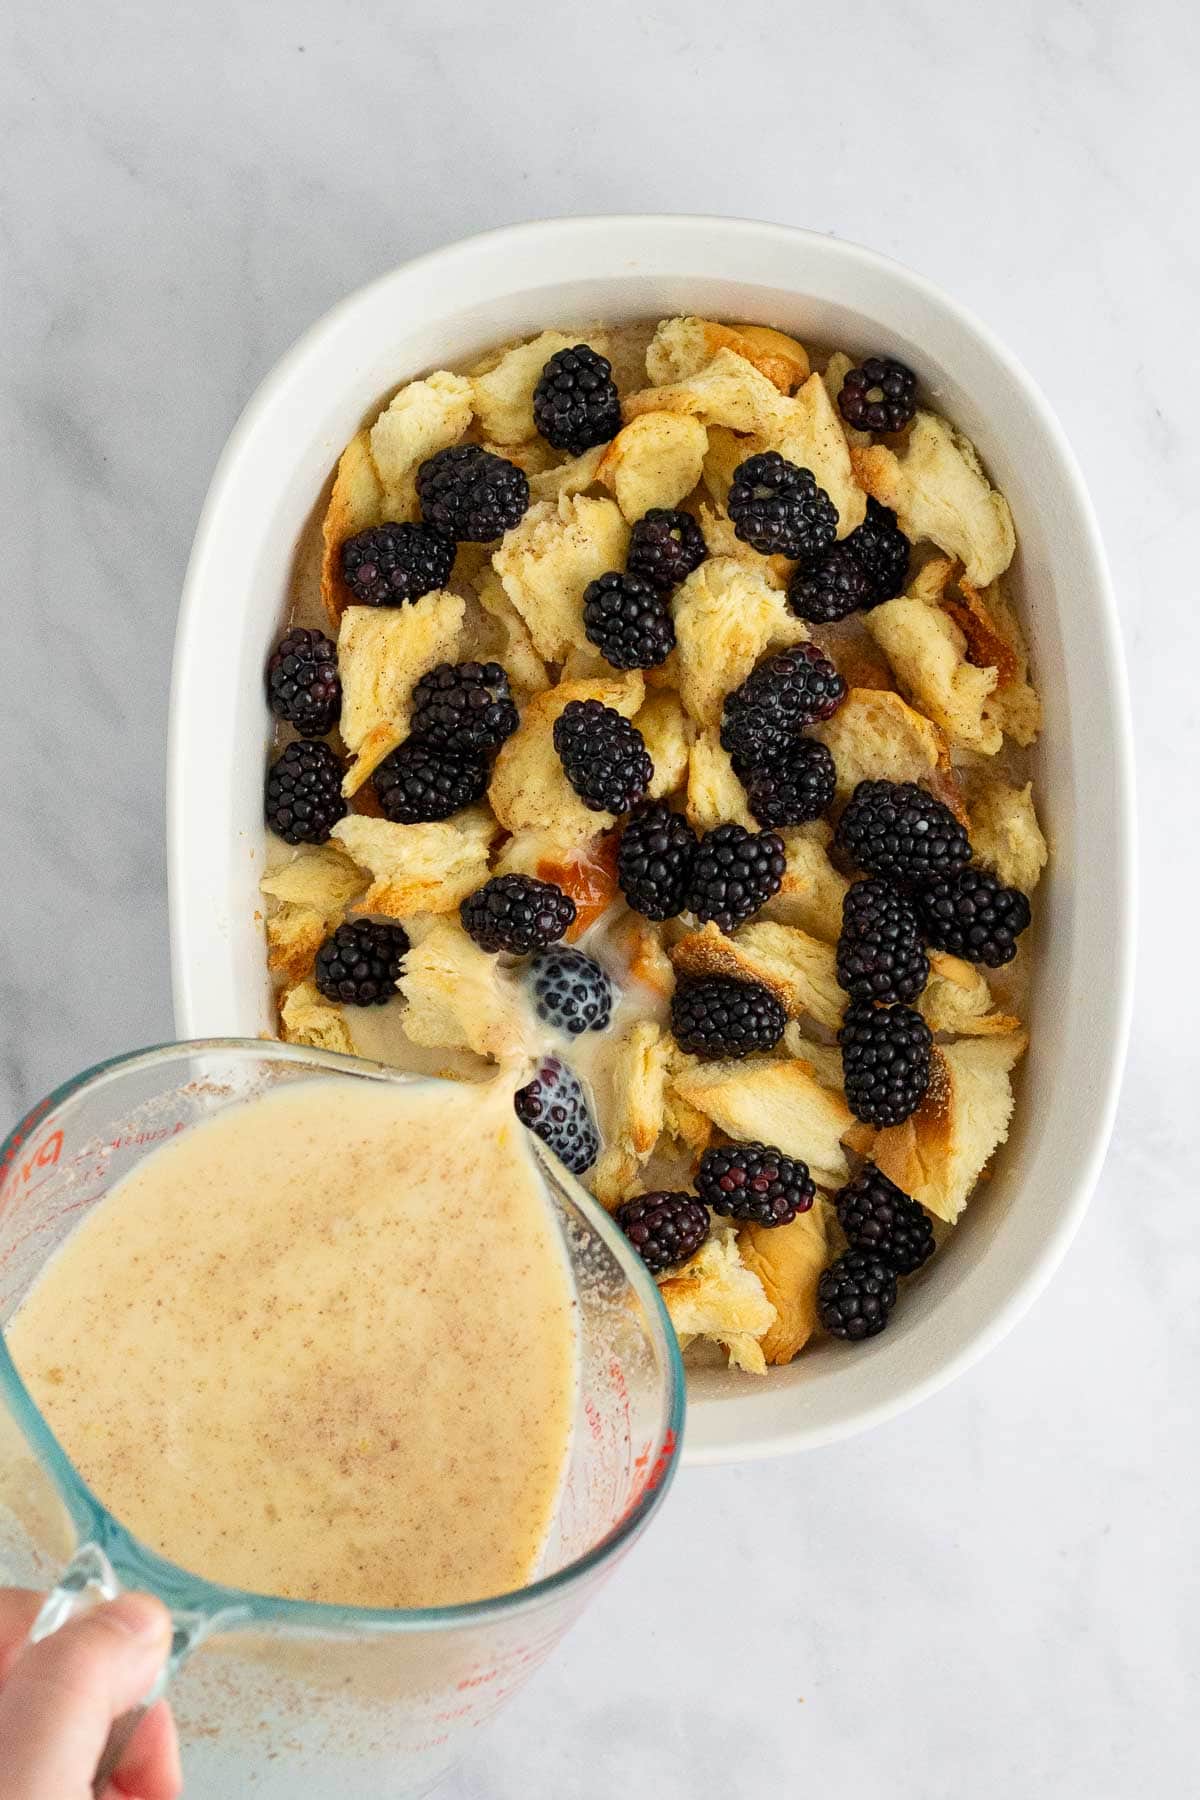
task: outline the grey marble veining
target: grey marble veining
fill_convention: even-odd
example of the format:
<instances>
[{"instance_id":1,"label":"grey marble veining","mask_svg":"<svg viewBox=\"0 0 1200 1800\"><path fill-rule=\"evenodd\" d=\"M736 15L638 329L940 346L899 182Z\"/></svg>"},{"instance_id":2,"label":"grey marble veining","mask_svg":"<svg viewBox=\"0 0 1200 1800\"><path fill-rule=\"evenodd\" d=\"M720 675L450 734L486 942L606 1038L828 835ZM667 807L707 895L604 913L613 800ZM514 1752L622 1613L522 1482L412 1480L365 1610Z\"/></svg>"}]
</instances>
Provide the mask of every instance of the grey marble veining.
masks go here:
<instances>
[{"instance_id":1,"label":"grey marble veining","mask_svg":"<svg viewBox=\"0 0 1200 1800\"><path fill-rule=\"evenodd\" d=\"M664 1519L446 1792L460 1800L655 1794L657 1800L756 1800L785 1793L1087 1800L1196 1791L1195 1392L1200 1371L1194 1181L1195 1037L1179 1024L1192 985L1176 963L1177 890L1200 879L1191 793L1200 761L1196 555L1200 374L1194 352L1200 266L1187 172L1197 160L1198 14L1178 0L1122 8L1065 1L748 9L707 0L564 5L300 0L165 9L145 0L12 0L0 23L0 343L3 543L3 932L0 936L0 1104L6 1117L90 1059L171 1034L162 856L162 765L174 610L194 520L220 446L248 392L299 331L347 289L416 252L494 223L561 212L665 209L757 214L836 232L896 255L962 296L1014 347L1049 394L1080 453L1109 542L1129 650L1142 788L1143 945L1137 1029L1116 1139L1093 1209L1065 1268L1027 1322L974 1372L924 1408L854 1444L773 1465L686 1472Z\"/></svg>"}]
</instances>

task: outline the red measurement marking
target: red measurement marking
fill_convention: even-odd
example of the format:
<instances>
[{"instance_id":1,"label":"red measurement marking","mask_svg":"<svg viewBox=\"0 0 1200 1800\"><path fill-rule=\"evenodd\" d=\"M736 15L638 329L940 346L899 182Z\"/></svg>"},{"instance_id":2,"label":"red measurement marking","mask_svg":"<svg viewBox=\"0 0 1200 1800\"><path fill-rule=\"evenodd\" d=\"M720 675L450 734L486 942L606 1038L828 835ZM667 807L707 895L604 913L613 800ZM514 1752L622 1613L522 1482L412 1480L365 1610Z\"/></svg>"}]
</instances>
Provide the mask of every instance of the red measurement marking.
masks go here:
<instances>
[{"instance_id":1,"label":"red measurement marking","mask_svg":"<svg viewBox=\"0 0 1200 1800\"><path fill-rule=\"evenodd\" d=\"M63 1147L63 1131L56 1129L31 1148L27 1156L22 1154L21 1148L24 1140L20 1132L15 1134L0 1170L0 1178L3 1182L3 1202L0 1206L0 1213L15 1196L27 1187L37 1169L52 1167L58 1163Z\"/></svg>"}]
</instances>

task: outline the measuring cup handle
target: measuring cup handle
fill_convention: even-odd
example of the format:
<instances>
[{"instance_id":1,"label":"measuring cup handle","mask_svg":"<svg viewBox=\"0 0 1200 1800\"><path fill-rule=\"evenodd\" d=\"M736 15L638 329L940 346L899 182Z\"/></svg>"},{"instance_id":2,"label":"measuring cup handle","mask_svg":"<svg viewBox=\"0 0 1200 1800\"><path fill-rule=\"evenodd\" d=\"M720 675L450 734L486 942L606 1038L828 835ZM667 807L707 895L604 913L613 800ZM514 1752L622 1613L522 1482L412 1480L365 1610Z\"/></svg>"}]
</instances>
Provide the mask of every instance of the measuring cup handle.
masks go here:
<instances>
[{"instance_id":1,"label":"measuring cup handle","mask_svg":"<svg viewBox=\"0 0 1200 1800\"><path fill-rule=\"evenodd\" d=\"M30 1632L30 1643L39 1642L98 1605L118 1597L124 1589L103 1549L91 1542L79 1548L43 1604ZM155 1682L140 1702L114 1720L92 1782L93 1796L103 1795L143 1714L162 1697L171 1679L214 1623L210 1616L174 1610L171 1615L173 1629L169 1653Z\"/></svg>"}]
</instances>

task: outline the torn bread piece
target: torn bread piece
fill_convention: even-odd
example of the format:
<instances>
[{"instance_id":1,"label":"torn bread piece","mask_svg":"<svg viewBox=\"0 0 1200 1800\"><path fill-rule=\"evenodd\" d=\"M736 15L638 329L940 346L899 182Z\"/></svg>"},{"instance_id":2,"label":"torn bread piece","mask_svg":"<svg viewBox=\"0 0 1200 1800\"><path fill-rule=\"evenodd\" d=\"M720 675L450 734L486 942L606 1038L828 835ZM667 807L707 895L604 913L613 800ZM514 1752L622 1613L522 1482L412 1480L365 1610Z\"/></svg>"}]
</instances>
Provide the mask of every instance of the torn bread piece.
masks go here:
<instances>
[{"instance_id":1,"label":"torn bread piece","mask_svg":"<svg viewBox=\"0 0 1200 1800\"><path fill-rule=\"evenodd\" d=\"M383 489L384 517L392 521L414 520L418 515L415 480L419 465L438 451L456 443L466 431L472 416L471 381L443 370L401 388L370 429L370 452Z\"/></svg>"},{"instance_id":2,"label":"torn bread piece","mask_svg":"<svg viewBox=\"0 0 1200 1800\"><path fill-rule=\"evenodd\" d=\"M743 1265L757 1275L767 1296L775 1308L776 1318L759 1341L768 1365L778 1366L790 1363L817 1329L817 1288L820 1276L830 1260L828 1203L819 1195L810 1210L781 1226L765 1227L752 1223L741 1230L738 1241Z\"/></svg>"},{"instance_id":3,"label":"torn bread piece","mask_svg":"<svg viewBox=\"0 0 1200 1800\"><path fill-rule=\"evenodd\" d=\"M618 506L611 499L574 495L532 505L519 524L503 536L492 563L513 605L524 620L539 656L549 662L562 662L575 646L586 646L582 615L584 591L590 582L606 572L624 567L630 531Z\"/></svg>"},{"instance_id":4,"label":"torn bread piece","mask_svg":"<svg viewBox=\"0 0 1200 1800\"><path fill-rule=\"evenodd\" d=\"M1016 744L1027 748L1035 742L1041 727L1040 699L1029 680L1029 656L1020 625L998 581L981 594L963 578L956 590L945 593L941 603L964 634L971 661L980 666L994 666L997 670L997 685L987 704L986 713Z\"/></svg>"},{"instance_id":5,"label":"torn bread piece","mask_svg":"<svg viewBox=\"0 0 1200 1800\"><path fill-rule=\"evenodd\" d=\"M604 1151L584 1181L597 1200L610 1210L627 1197L664 1130L666 1083L673 1055L670 1041L652 1020L640 1020L629 1027L613 1051L608 1069L607 1102L602 1113Z\"/></svg>"},{"instance_id":6,"label":"torn bread piece","mask_svg":"<svg viewBox=\"0 0 1200 1800\"><path fill-rule=\"evenodd\" d=\"M363 429L348 444L339 461L322 526L323 549L320 578L321 595L331 626L336 630L343 612L352 601L341 575L340 554L342 544L357 533L378 526L385 518L383 486L371 455L369 431Z\"/></svg>"},{"instance_id":7,"label":"torn bread piece","mask_svg":"<svg viewBox=\"0 0 1200 1800\"><path fill-rule=\"evenodd\" d=\"M844 1074L841 1050L834 1044L822 1043L806 1036L800 1023L791 1019L785 1028L783 1044L788 1053L804 1064L820 1085L838 1093L844 1093Z\"/></svg>"},{"instance_id":8,"label":"torn bread piece","mask_svg":"<svg viewBox=\"0 0 1200 1800\"><path fill-rule=\"evenodd\" d=\"M734 937L726 936L711 922L679 939L669 953L676 972L694 980L718 976L759 983L776 996L790 1018L810 1017L823 1027L837 1029L846 1007L846 995L837 983L835 950L831 945L797 928L762 920L742 926Z\"/></svg>"},{"instance_id":9,"label":"torn bread piece","mask_svg":"<svg viewBox=\"0 0 1200 1800\"><path fill-rule=\"evenodd\" d=\"M776 1312L757 1275L742 1264L736 1233L723 1221L715 1220L708 1240L683 1267L659 1280L659 1291L682 1344L701 1336L725 1347L732 1362L749 1373L765 1373L766 1362L758 1340L771 1328Z\"/></svg>"},{"instance_id":10,"label":"torn bread piece","mask_svg":"<svg viewBox=\"0 0 1200 1800\"><path fill-rule=\"evenodd\" d=\"M780 1060L758 1056L734 1062L679 1060L671 1083L673 1089L732 1139L768 1143L806 1162L820 1185L837 1188L848 1178L848 1167L840 1139L855 1121L843 1097L822 1085L800 1060Z\"/></svg>"},{"instance_id":11,"label":"torn bread piece","mask_svg":"<svg viewBox=\"0 0 1200 1800\"><path fill-rule=\"evenodd\" d=\"M827 853L834 837L832 828L822 819L801 826L786 829L780 833L785 846L786 866L779 890L761 909L759 917L798 928L829 943L835 943L841 931L843 902L850 883L833 865Z\"/></svg>"},{"instance_id":12,"label":"torn bread piece","mask_svg":"<svg viewBox=\"0 0 1200 1800\"><path fill-rule=\"evenodd\" d=\"M659 1002L669 1001L675 987L675 972L663 940L663 927L630 910L613 928L612 941L628 980L642 986Z\"/></svg>"},{"instance_id":13,"label":"torn bread piece","mask_svg":"<svg viewBox=\"0 0 1200 1800\"><path fill-rule=\"evenodd\" d=\"M786 648L807 638L807 628L788 611L784 596L739 558L712 558L690 574L674 594L673 613L676 631L679 690L686 711L701 726L719 727L725 696L748 676L760 657L770 650Z\"/></svg>"},{"instance_id":14,"label":"torn bread piece","mask_svg":"<svg viewBox=\"0 0 1200 1800\"><path fill-rule=\"evenodd\" d=\"M808 734L826 745L834 759L837 779L836 797L839 804L845 803L861 780L922 783L961 814L962 805L945 735L932 721L906 703L898 693L875 689L851 688L833 716L810 727Z\"/></svg>"},{"instance_id":15,"label":"torn bread piece","mask_svg":"<svg viewBox=\"0 0 1200 1800\"><path fill-rule=\"evenodd\" d=\"M895 451L879 443L852 453L858 480L875 499L895 510L901 530L914 542L929 541L963 564L969 582L984 588L1008 567L1015 550L1015 534L1007 501L989 482L972 443L942 417L919 409L905 440Z\"/></svg>"},{"instance_id":16,"label":"torn bread piece","mask_svg":"<svg viewBox=\"0 0 1200 1800\"><path fill-rule=\"evenodd\" d=\"M276 903L266 922L269 970L294 986L310 974L317 951L367 885L365 875L334 843L318 846L301 846L289 861L262 878L259 889Z\"/></svg>"},{"instance_id":17,"label":"torn bread piece","mask_svg":"<svg viewBox=\"0 0 1200 1800\"><path fill-rule=\"evenodd\" d=\"M557 840L565 844L591 838L615 825L615 814L588 809L568 781L553 742L553 725L569 702L594 699L632 719L645 701L645 684L639 671L630 671L591 680L564 681L529 700L517 730L502 746L495 759L488 797L500 825L514 833L552 829Z\"/></svg>"},{"instance_id":18,"label":"torn bread piece","mask_svg":"<svg viewBox=\"0 0 1200 1800\"><path fill-rule=\"evenodd\" d=\"M488 853L499 827L485 807L470 808L441 823L403 824L353 813L334 826L332 833L358 865L369 872L373 882L359 905L362 912L403 919L413 913L449 913L488 879Z\"/></svg>"},{"instance_id":19,"label":"torn bread piece","mask_svg":"<svg viewBox=\"0 0 1200 1800\"><path fill-rule=\"evenodd\" d=\"M349 1055L353 1052L351 1037L341 1010L326 1000L319 992L313 982L306 980L293 987L284 996L280 1006L280 1024L283 1040L288 1043L305 1045L316 1049Z\"/></svg>"},{"instance_id":20,"label":"torn bread piece","mask_svg":"<svg viewBox=\"0 0 1200 1800\"><path fill-rule=\"evenodd\" d=\"M1024 1032L1004 1036L982 1037L933 1046L933 1078L919 1110L902 1125L875 1132L868 1154L885 1175L944 1222L953 1223L960 1215L982 1170L1007 1135L1013 1108L1011 1072L1027 1046Z\"/></svg>"},{"instance_id":21,"label":"torn bread piece","mask_svg":"<svg viewBox=\"0 0 1200 1800\"><path fill-rule=\"evenodd\" d=\"M1002 882L1029 894L1035 889L1048 859L1048 847L1038 821L1033 800L1032 782L1019 787L989 773L977 781L970 790L970 836L975 860L995 873Z\"/></svg>"},{"instance_id":22,"label":"torn bread piece","mask_svg":"<svg viewBox=\"0 0 1200 1800\"><path fill-rule=\"evenodd\" d=\"M549 329L531 340L508 348L497 357L487 359L488 367L470 377L472 403L483 433L497 446L519 445L536 437L533 409L533 393L551 356L584 343L601 355L605 354L605 339L602 333L567 334Z\"/></svg>"},{"instance_id":23,"label":"torn bread piece","mask_svg":"<svg viewBox=\"0 0 1200 1800\"><path fill-rule=\"evenodd\" d=\"M916 1005L932 1031L958 1036L1008 1036L1022 1029L1019 1018L997 1011L995 999L986 977L978 966L944 952L929 950L930 977Z\"/></svg>"},{"instance_id":24,"label":"torn bread piece","mask_svg":"<svg viewBox=\"0 0 1200 1800\"><path fill-rule=\"evenodd\" d=\"M749 360L726 347L720 348L708 364L681 380L667 385L653 387L629 396L623 403L623 415L627 421L652 411L664 411L696 417L705 426L723 425L740 432L752 434L768 431L788 403L773 384Z\"/></svg>"},{"instance_id":25,"label":"torn bread piece","mask_svg":"<svg viewBox=\"0 0 1200 1800\"><path fill-rule=\"evenodd\" d=\"M642 414L623 427L607 447L597 469L597 478L613 491L624 517L632 525L652 508L675 509L700 481L707 444L706 428L694 417L675 413L654 411Z\"/></svg>"},{"instance_id":26,"label":"torn bread piece","mask_svg":"<svg viewBox=\"0 0 1200 1800\"><path fill-rule=\"evenodd\" d=\"M456 919L441 919L407 952L398 988L408 1003L403 1022L406 1035L413 1043L429 1047L465 1048L494 1061L535 1053L537 1033L513 975L501 968L498 959L477 947Z\"/></svg>"},{"instance_id":27,"label":"torn bread piece","mask_svg":"<svg viewBox=\"0 0 1200 1800\"><path fill-rule=\"evenodd\" d=\"M996 668L978 668L968 661L965 636L947 613L906 596L883 603L865 614L865 626L888 658L902 691L939 727L952 747L994 756L1002 746L1002 731L986 709L999 679Z\"/></svg>"},{"instance_id":28,"label":"torn bread piece","mask_svg":"<svg viewBox=\"0 0 1200 1800\"><path fill-rule=\"evenodd\" d=\"M525 622L512 603L495 571L489 567L481 572L475 585L475 593L481 608L492 626L492 638L486 659L500 662L508 674L514 696L521 705L534 694L543 691L551 685L549 673L534 646Z\"/></svg>"},{"instance_id":29,"label":"torn bread piece","mask_svg":"<svg viewBox=\"0 0 1200 1800\"><path fill-rule=\"evenodd\" d=\"M493 867L492 874L523 873L556 885L576 903L576 918L565 934L566 942L573 943L603 915L617 896L616 865L617 842L616 833L602 833L583 840L563 840L545 830L535 828L517 833L503 845Z\"/></svg>"},{"instance_id":30,"label":"torn bread piece","mask_svg":"<svg viewBox=\"0 0 1200 1800\"><path fill-rule=\"evenodd\" d=\"M826 389L831 405L835 410L848 444L853 448L867 448L871 443L871 434L851 427L841 415L838 401L846 375L857 366L854 359L842 351L836 351L830 355L821 377Z\"/></svg>"},{"instance_id":31,"label":"torn bread piece","mask_svg":"<svg viewBox=\"0 0 1200 1800\"><path fill-rule=\"evenodd\" d=\"M661 320L646 351L646 373L652 383L659 386L686 381L708 365L719 350L729 348L754 365L781 394L789 394L810 374L808 352L797 340L773 328L755 325L728 325L692 316Z\"/></svg>"},{"instance_id":32,"label":"torn bread piece","mask_svg":"<svg viewBox=\"0 0 1200 1800\"><path fill-rule=\"evenodd\" d=\"M809 469L838 511L837 538L843 538L858 527L865 517L867 496L855 473L849 446L841 421L820 375L812 374L768 428L756 434L755 451L776 450L796 467Z\"/></svg>"},{"instance_id":33,"label":"torn bread piece","mask_svg":"<svg viewBox=\"0 0 1200 1800\"><path fill-rule=\"evenodd\" d=\"M748 807L745 789L733 770L731 759L720 743L718 729L710 727L697 733L690 749L687 773L686 815L694 830L704 833L726 822L735 822L750 830L758 830L758 824Z\"/></svg>"},{"instance_id":34,"label":"torn bread piece","mask_svg":"<svg viewBox=\"0 0 1200 1800\"><path fill-rule=\"evenodd\" d=\"M654 774L647 792L648 799L669 797L681 785L688 771L690 747L694 728L687 717L677 694L672 689L652 689L647 692L642 706L633 718L634 727L640 732L654 766Z\"/></svg>"},{"instance_id":35,"label":"torn bread piece","mask_svg":"<svg viewBox=\"0 0 1200 1800\"><path fill-rule=\"evenodd\" d=\"M338 662L343 688L340 734L355 759L344 780L343 793L353 795L384 758L406 738L414 684L440 661L455 661L467 609L462 595L439 589L401 607L350 606L343 612L338 639Z\"/></svg>"},{"instance_id":36,"label":"torn bread piece","mask_svg":"<svg viewBox=\"0 0 1200 1800\"><path fill-rule=\"evenodd\" d=\"M577 457L556 461L529 476L531 502L551 501L585 492L598 482L597 472L606 447L599 445L585 451Z\"/></svg>"}]
</instances>

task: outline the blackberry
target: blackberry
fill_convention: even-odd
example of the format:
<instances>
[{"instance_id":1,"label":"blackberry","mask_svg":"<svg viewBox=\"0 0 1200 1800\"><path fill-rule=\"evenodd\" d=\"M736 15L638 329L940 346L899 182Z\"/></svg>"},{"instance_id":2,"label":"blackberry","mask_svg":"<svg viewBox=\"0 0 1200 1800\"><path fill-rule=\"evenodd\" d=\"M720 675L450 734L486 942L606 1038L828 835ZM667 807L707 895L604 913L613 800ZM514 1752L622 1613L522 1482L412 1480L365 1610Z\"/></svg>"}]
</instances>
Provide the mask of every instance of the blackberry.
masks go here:
<instances>
[{"instance_id":1,"label":"blackberry","mask_svg":"<svg viewBox=\"0 0 1200 1800\"><path fill-rule=\"evenodd\" d=\"M1013 960L1017 949L1016 939L1031 923L1030 901L1020 890L1004 886L991 872L971 865L930 883L919 894L917 904L926 939L935 948L995 969Z\"/></svg>"},{"instance_id":2,"label":"blackberry","mask_svg":"<svg viewBox=\"0 0 1200 1800\"><path fill-rule=\"evenodd\" d=\"M360 532L343 543L340 554L342 576L355 602L370 605L396 605L417 600L425 594L444 587L450 576L455 554L454 542L423 524L407 523L388 523Z\"/></svg>"},{"instance_id":3,"label":"blackberry","mask_svg":"<svg viewBox=\"0 0 1200 1800\"><path fill-rule=\"evenodd\" d=\"M704 1151L696 1178L698 1196L717 1213L769 1227L786 1224L812 1207L816 1190L806 1164L760 1142L746 1142Z\"/></svg>"},{"instance_id":4,"label":"blackberry","mask_svg":"<svg viewBox=\"0 0 1200 1800\"><path fill-rule=\"evenodd\" d=\"M281 639L268 663L267 672L268 697L271 710L276 717L294 726L302 737L319 739L332 730L338 721L342 692L335 644L320 631L294 628Z\"/></svg>"},{"instance_id":5,"label":"blackberry","mask_svg":"<svg viewBox=\"0 0 1200 1800\"><path fill-rule=\"evenodd\" d=\"M584 343L556 353L545 363L533 394L533 416L536 429L553 447L577 455L614 437L621 428L620 402L609 361Z\"/></svg>"},{"instance_id":6,"label":"blackberry","mask_svg":"<svg viewBox=\"0 0 1200 1800\"><path fill-rule=\"evenodd\" d=\"M298 741L289 744L268 771L266 790L266 818L268 826L289 844L309 843L317 844L326 842L333 827L349 810L342 793L343 770L338 758L327 743Z\"/></svg>"},{"instance_id":7,"label":"blackberry","mask_svg":"<svg viewBox=\"0 0 1200 1800\"><path fill-rule=\"evenodd\" d=\"M844 1340L859 1341L875 1336L886 1327L897 1296L896 1273L878 1256L867 1249L849 1249L821 1274L818 1285L817 1310L821 1325L834 1336Z\"/></svg>"},{"instance_id":8,"label":"blackberry","mask_svg":"<svg viewBox=\"0 0 1200 1800\"><path fill-rule=\"evenodd\" d=\"M842 930L837 945L837 982L856 1000L888 1003L913 1001L924 990L930 970L921 938L917 912L911 901L883 879L873 878L854 882L844 897Z\"/></svg>"},{"instance_id":9,"label":"blackberry","mask_svg":"<svg viewBox=\"0 0 1200 1800\"><path fill-rule=\"evenodd\" d=\"M701 922L714 921L723 932L731 931L758 911L779 889L786 864L783 842L774 832L753 833L735 823L726 823L705 834L698 848L687 895L687 906Z\"/></svg>"},{"instance_id":10,"label":"blackberry","mask_svg":"<svg viewBox=\"0 0 1200 1800\"><path fill-rule=\"evenodd\" d=\"M935 1242L931 1219L921 1206L886 1177L874 1164L868 1162L859 1174L834 1196L839 1223L851 1247L877 1256L899 1275L915 1273L934 1252Z\"/></svg>"},{"instance_id":11,"label":"blackberry","mask_svg":"<svg viewBox=\"0 0 1200 1800\"><path fill-rule=\"evenodd\" d=\"M523 956L548 946L563 935L575 920L575 902L557 886L527 875L514 873L494 877L460 903L460 918L465 930L479 947L491 953L504 951Z\"/></svg>"},{"instance_id":12,"label":"blackberry","mask_svg":"<svg viewBox=\"0 0 1200 1800\"><path fill-rule=\"evenodd\" d=\"M836 622L856 611L866 609L877 602L873 585L864 567L847 547L846 542L836 543L813 568L797 568L789 581L788 604L793 614L810 623L820 625Z\"/></svg>"},{"instance_id":13,"label":"blackberry","mask_svg":"<svg viewBox=\"0 0 1200 1800\"><path fill-rule=\"evenodd\" d=\"M758 823L775 829L799 825L818 818L832 803L836 785L836 771L833 758L826 746L815 740L801 738L794 742L779 762L747 771L744 781L749 807Z\"/></svg>"},{"instance_id":14,"label":"blackberry","mask_svg":"<svg viewBox=\"0 0 1200 1800\"><path fill-rule=\"evenodd\" d=\"M761 984L722 977L678 983L671 1004L672 1031L681 1049L705 1060L720 1058L739 1059L756 1051L769 1051L780 1041L786 1024L786 1012L777 997Z\"/></svg>"},{"instance_id":15,"label":"blackberry","mask_svg":"<svg viewBox=\"0 0 1200 1800\"><path fill-rule=\"evenodd\" d=\"M383 760L371 777L384 817L392 822L418 823L444 820L484 796L490 771L484 757L477 753L461 754L409 738Z\"/></svg>"},{"instance_id":16,"label":"blackberry","mask_svg":"<svg viewBox=\"0 0 1200 1800\"><path fill-rule=\"evenodd\" d=\"M895 512L868 496L864 521L844 539L840 547L853 557L865 573L873 595L869 605L877 604L902 594L907 584L911 542L899 528Z\"/></svg>"},{"instance_id":17,"label":"blackberry","mask_svg":"<svg viewBox=\"0 0 1200 1800\"><path fill-rule=\"evenodd\" d=\"M653 776L653 764L639 731L617 711L594 700L568 702L553 726L553 743L569 782L586 806L594 811L628 812L641 800Z\"/></svg>"},{"instance_id":18,"label":"blackberry","mask_svg":"<svg viewBox=\"0 0 1200 1800\"><path fill-rule=\"evenodd\" d=\"M557 946L540 952L531 960L530 973L537 1016L553 1028L575 1035L605 1029L609 1023L613 1004L613 985L606 971L590 957L574 949Z\"/></svg>"},{"instance_id":19,"label":"blackberry","mask_svg":"<svg viewBox=\"0 0 1200 1800\"><path fill-rule=\"evenodd\" d=\"M658 1274L687 1262L709 1237L710 1221L707 1208L689 1193L675 1191L658 1191L635 1196L618 1207L615 1217L617 1222L652 1274Z\"/></svg>"},{"instance_id":20,"label":"blackberry","mask_svg":"<svg viewBox=\"0 0 1200 1800\"><path fill-rule=\"evenodd\" d=\"M320 992L333 1001L360 1006L383 1004L395 995L404 957L409 948L409 937L400 925L380 921L362 920L343 923L326 939L317 954L314 975L315 983Z\"/></svg>"},{"instance_id":21,"label":"blackberry","mask_svg":"<svg viewBox=\"0 0 1200 1800\"><path fill-rule=\"evenodd\" d=\"M846 373L838 397L841 415L852 428L869 432L894 432L902 430L911 422L916 410L916 375L905 365L893 359L873 356Z\"/></svg>"},{"instance_id":22,"label":"blackberry","mask_svg":"<svg viewBox=\"0 0 1200 1800\"><path fill-rule=\"evenodd\" d=\"M876 1008L868 1002L855 1001L848 1007L838 1036L843 1055L844 1084L847 1101L858 1120L879 1127L900 1125L917 1109L924 1097L930 1082L932 1042L930 1030L922 1016L905 1005Z\"/></svg>"},{"instance_id":23,"label":"blackberry","mask_svg":"<svg viewBox=\"0 0 1200 1800\"><path fill-rule=\"evenodd\" d=\"M627 570L664 592L674 588L706 560L707 548L700 526L691 515L681 510L652 508L633 525L626 562Z\"/></svg>"},{"instance_id":24,"label":"blackberry","mask_svg":"<svg viewBox=\"0 0 1200 1800\"><path fill-rule=\"evenodd\" d=\"M455 665L444 661L422 676L413 688L410 733L425 743L461 752L483 752L499 746L518 728L518 713L511 696L507 674L499 664L468 662Z\"/></svg>"},{"instance_id":25,"label":"blackberry","mask_svg":"<svg viewBox=\"0 0 1200 1800\"><path fill-rule=\"evenodd\" d=\"M617 852L617 881L628 905L635 911L654 921L674 917L684 908L697 850L697 839L684 815L672 811L664 800L645 805L625 826Z\"/></svg>"},{"instance_id":26,"label":"blackberry","mask_svg":"<svg viewBox=\"0 0 1200 1800\"><path fill-rule=\"evenodd\" d=\"M970 860L971 850L966 831L947 807L916 784L880 780L859 782L837 825L836 842L858 867L874 875L905 882L922 882L955 872Z\"/></svg>"},{"instance_id":27,"label":"blackberry","mask_svg":"<svg viewBox=\"0 0 1200 1800\"><path fill-rule=\"evenodd\" d=\"M610 664L619 669L648 668L660 665L676 644L673 619L659 592L646 581L634 574L610 572L591 582L585 590L583 618L585 634Z\"/></svg>"},{"instance_id":28,"label":"blackberry","mask_svg":"<svg viewBox=\"0 0 1200 1800\"><path fill-rule=\"evenodd\" d=\"M803 643L765 660L725 699L720 737L724 749L750 767L760 767L779 760L806 726L831 716L845 697L847 687L835 667L815 644Z\"/></svg>"},{"instance_id":29,"label":"blackberry","mask_svg":"<svg viewBox=\"0 0 1200 1800\"><path fill-rule=\"evenodd\" d=\"M528 478L516 465L476 445L462 444L443 449L420 464L415 483L424 523L436 532L456 542L490 542L519 524L529 504Z\"/></svg>"},{"instance_id":30,"label":"blackberry","mask_svg":"<svg viewBox=\"0 0 1200 1800\"><path fill-rule=\"evenodd\" d=\"M738 538L765 555L780 554L808 565L816 562L834 541L839 517L837 508L809 470L795 466L774 450L746 458L735 470L726 505Z\"/></svg>"},{"instance_id":31,"label":"blackberry","mask_svg":"<svg viewBox=\"0 0 1200 1800\"><path fill-rule=\"evenodd\" d=\"M514 1108L522 1123L542 1140L568 1170L577 1175L585 1173L595 1161L600 1149L600 1140L582 1085L572 1071L555 1056L541 1060L533 1079L514 1094Z\"/></svg>"}]
</instances>

